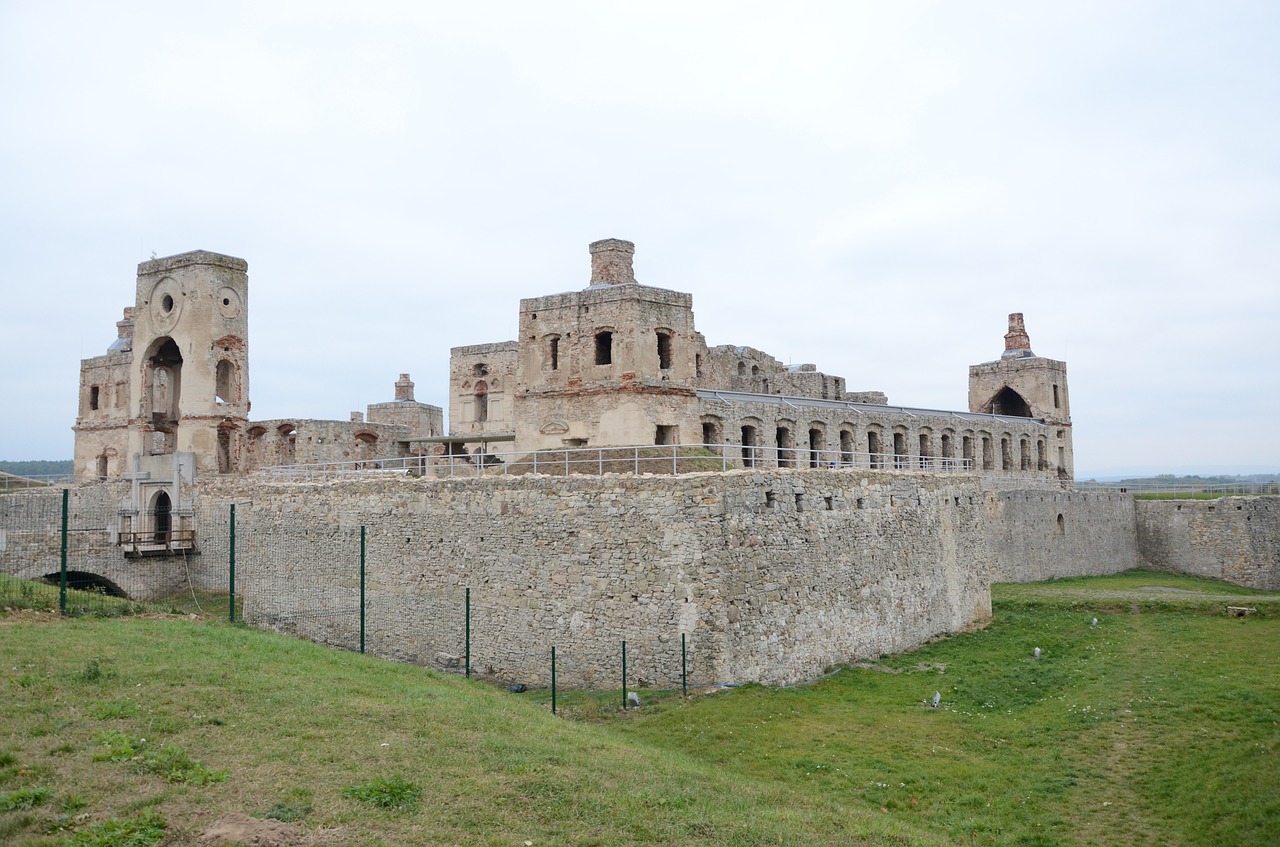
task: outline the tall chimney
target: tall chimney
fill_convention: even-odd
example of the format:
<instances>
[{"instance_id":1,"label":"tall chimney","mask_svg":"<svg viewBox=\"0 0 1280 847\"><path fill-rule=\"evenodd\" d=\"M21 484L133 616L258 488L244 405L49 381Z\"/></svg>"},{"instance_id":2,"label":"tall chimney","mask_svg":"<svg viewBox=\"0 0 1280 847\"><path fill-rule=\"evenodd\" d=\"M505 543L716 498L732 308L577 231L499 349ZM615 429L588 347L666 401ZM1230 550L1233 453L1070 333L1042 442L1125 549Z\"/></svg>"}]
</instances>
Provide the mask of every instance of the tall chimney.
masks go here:
<instances>
[{"instance_id":1,"label":"tall chimney","mask_svg":"<svg viewBox=\"0 0 1280 847\"><path fill-rule=\"evenodd\" d=\"M399 379L395 384L395 401L414 401L414 384L409 378L409 374L401 373Z\"/></svg>"},{"instance_id":2,"label":"tall chimney","mask_svg":"<svg viewBox=\"0 0 1280 847\"><path fill-rule=\"evenodd\" d=\"M632 263L636 246L631 242L619 239L604 239L590 244L589 248L591 255L591 285L636 284Z\"/></svg>"},{"instance_id":3,"label":"tall chimney","mask_svg":"<svg viewBox=\"0 0 1280 847\"><path fill-rule=\"evenodd\" d=\"M1008 318L1008 331L1005 336L1005 351L1003 358L1032 355L1030 342L1024 323L1024 317L1022 313L1011 313Z\"/></svg>"},{"instance_id":4,"label":"tall chimney","mask_svg":"<svg viewBox=\"0 0 1280 847\"><path fill-rule=\"evenodd\" d=\"M135 312L135 307L124 307L122 320L117 322L118 338L124 339L133 337L136 323Z\"/></svg>"}]
</instances>

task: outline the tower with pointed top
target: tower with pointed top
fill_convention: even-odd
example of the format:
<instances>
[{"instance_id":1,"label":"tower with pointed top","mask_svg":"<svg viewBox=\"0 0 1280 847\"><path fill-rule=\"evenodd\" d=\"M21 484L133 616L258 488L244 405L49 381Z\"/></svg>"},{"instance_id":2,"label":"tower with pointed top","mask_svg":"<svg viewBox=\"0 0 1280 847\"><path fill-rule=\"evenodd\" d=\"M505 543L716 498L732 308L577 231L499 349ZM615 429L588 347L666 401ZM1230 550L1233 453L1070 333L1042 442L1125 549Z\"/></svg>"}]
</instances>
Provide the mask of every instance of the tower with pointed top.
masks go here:
<instances>
[{"instance_id":1,"label":"tower with pointed top","mask_svg":"<svg viewBox=\"0 0 1280 847\"><path fill-rule=\"evenodd\" d=\"M1033 352L1022 312L1008 315L1008 330L1005 336L1005 350L998 360L969 366L969 411L977 413L1044 420L1048 433L1047 442L1037 448L1037 465L1053 464L1060 479L1072 479L1074 472L1066 362L1038 356Z\"/></svg>"}]
</instances>

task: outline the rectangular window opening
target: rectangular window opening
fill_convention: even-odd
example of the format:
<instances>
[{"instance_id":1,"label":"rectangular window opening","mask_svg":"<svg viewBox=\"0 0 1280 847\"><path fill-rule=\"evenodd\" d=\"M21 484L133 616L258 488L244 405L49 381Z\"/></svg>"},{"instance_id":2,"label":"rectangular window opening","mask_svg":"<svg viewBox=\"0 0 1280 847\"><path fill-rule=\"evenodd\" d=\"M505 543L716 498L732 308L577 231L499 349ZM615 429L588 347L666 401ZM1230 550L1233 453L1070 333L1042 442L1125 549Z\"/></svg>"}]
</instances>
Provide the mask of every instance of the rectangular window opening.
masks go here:
<instances>
[{"instance_id":1,"label":"rectangular window opening","mask_svg":"<svg viewBox=\"0 0 1280 847\"><path fill-rule=\"evenodd\" d=\"M665 370L672 368L672 337L670 333L659 331L657 334L657 348L660 369Z\"/></svg>"},{"instance_id":2,"label":"rectangular window opening","mask_svg":"<svg viewBox=\"0 0 1280 847\"><path fill-rule=\"evenodd\" d=\"M612 331L601 331L595 335L595 365L612 365Z\"/></svg>"}]
</instances>

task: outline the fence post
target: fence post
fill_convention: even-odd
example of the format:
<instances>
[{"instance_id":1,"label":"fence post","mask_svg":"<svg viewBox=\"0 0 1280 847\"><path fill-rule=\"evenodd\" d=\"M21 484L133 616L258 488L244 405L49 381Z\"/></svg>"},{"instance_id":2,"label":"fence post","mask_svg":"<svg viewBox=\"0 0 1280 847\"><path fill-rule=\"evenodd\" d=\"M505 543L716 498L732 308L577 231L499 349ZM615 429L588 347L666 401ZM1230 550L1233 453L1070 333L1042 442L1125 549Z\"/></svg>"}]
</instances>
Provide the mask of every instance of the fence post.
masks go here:
<instances>
[{"instance_id":1,"label":"fence post","mask_svg":"<svg viewBox=\"0 0 1280 847\"><path fill-rule=\"evenodd\" d=\"M362 524L360 532L360 652L365 654L365 627L366 621L365 598L365 583L366 527Z\"/></svg>"},{"instance_id":2,"label":"fence post","mask_svg":"<svg viewBox=\"0 0 1280 847\"><path fill-rule=\"evenodd\" d=\"M61 517L60 568L60 581L59 604L60 614L66 614L67 575L68 533L69 499L69 489L63 488L62 493Z\"/></svg>"},{"instance_id":3,"label":"fence post","mask_svg":"<svg viewBox=\"0 0 1280 847\"><path fill-rule=\"evenodd\" d=\"M682 677L682 697L687 698L687 671L686 648L686 637L685 633L681 633L681 655Z\"/></svg>"},{"instance_id":4,"label":"fence post","mask_svg":"<svg viewBox=\"0 0 1280 847\"><path fill-rule=\"evenodd\" d=\"M471 664L470 660L471 656L471 595L470 586L465 589L465 659L464 663L465 671L465 675L469 680L471 673Z\"/></svg>"},{"instance_id":5,"label":"fence post","mask_svg":"<svg viewBox=\"0 0 1280 847\"><path fill-rule=\"evenodd\" d=\"M235 576L236 526L235 505L233 502L230 506L229 557L229 623L235 623Z\"/></svg>"},{"instance_id":6,"label":"fence post","mask_svg":"<svg viewBox=\"0 0 1280 847\"><path fill-rule=\"evenodd\" d=\"M622 701L624 710L628 709L627 696L627 676L626 653L626 641L622 640Z\"/></svg>"},{"instance_id":7,"label":"fence post","mask_svg":"<svg viewBox=\"0 0 1280 847\"><path fill-rule=\"evenodd\" d=\"M554 715L557 710L556 664L556 648L553 644L551 648L551 710Z\"/></svg>"}]
</instances>

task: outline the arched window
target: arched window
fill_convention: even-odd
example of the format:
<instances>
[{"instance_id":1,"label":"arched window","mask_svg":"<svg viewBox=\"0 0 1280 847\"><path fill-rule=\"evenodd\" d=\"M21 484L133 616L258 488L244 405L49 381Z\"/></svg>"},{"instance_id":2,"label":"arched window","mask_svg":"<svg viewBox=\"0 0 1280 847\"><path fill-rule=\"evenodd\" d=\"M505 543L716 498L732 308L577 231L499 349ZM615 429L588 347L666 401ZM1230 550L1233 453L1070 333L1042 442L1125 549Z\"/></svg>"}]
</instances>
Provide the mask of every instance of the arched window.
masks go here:
<instances>
[{"instance_id":1,"label":"arched window","mask_svg":"<svg viewBox=\"0 0 1280 847\"><path fill-rule=\"evenodd\" d=\"M154 424L158 427L168 427L177 422L179 418L179 404L181 385L181 373L183 361L179 348L172 338L165 337L154 342L152 346L154 351L148 359L150 415Z\"/></svg>"},{"instance_id":2,"label":"arched window","mask_svg":"<svg viewBox=\"0 0 1280 847\"><path fill-rule=\"evenodd\" d=\"M748 424L741 427L741 437L743 466L749 468L755 466L756 448L758 445L758 431L756 426Z\"/></svg>"},{"instance_id":3,"label":"arched window","mask_svg":"<svg viewBox=\"0 0 1280 847\"><path fill-rule=\"evenodd\" d=\"M280 439L278 449L278 462L282 465L289 465L294 463L296 459L297 428L295 424L285 423L277 427L277 432Z\"/></svg>"},{"instance_id":4,"label":"arched window","mask_svg":"<svg viewBox=\"0 0 1280 847\"><path fill-rule=\"evenodd\" d=\"M237 374L236 367L233 362L223 359L217 363L216 376L215 400L224 403L235 404L239 402L239 393L236 378Z\"/></svg>"},{"instance_id":5,"label":"arched window","mask_svg":"<svg viewBox=\"0 0 1280 847\"><path fill-rule=\"evenodd\" d=\"M994 414L1021 417L1032 417L1032 413L1029 405L1021 395L1010 387L1005 386L996 394L991 403L990 413Z\"/></svg>"},{"instance_id":6,"label":"arched window","mask_svg":"<svg viewBox=\"0 0 1280 847\"><path fill-rule=\"evenodd\" d=\"M723 437L722 422L720 418L714 417L707 417L702 420L702 444L712 447L719 445Z\"/></svg>"},{"instance_id":7,"label":"arched window","mask_svg":"<svg viewBox=\"0 0 1280 847\"><path fill-rule=\"evenodd\" d=\"M776 429L777 467L794 467L793 449L795 445L793 432L789 424L779 424Z\"/></svg>"},{"instance_id":8,"label":"arched window","mask_svg":"<svg viewBox=\"0 0 1280 847\"><path fill-rule=\"evenodd\" d=\"M672 367L673 357L673 336L671 332L667 330L660 329L656 331L657 347L659 366L660 370L667 370Z\"/></svg>"},{"instance_id":9,"label":"arched window","mask_svg":"<svg viewBox=\"0 0 1280 847\"><path fill-rule=\"evenodd\" d=\"M825 449L825 433L822 428L815 426L811 426L808 433L809 443L809 468L817 468L822 466L822 454Z\"/></svg>"},{"instance_id":10,"label":"arched window","mask_svg":"<svg viewBox=\"0 0 1280 847\"><path fill-rule=\"evenodd\" d=\"M172 527L171 520L171 499L165 491L160 491L156 496L153 502L153 539L155 543L165 543L169 541Z\"/></svg>"},{"instance_id":11,"label":"arched window","mask_svg":"<svg viewBox=\"0 0 1280 847\"><path fill-rule=\"evenodd\" d=\"M901 469L907 467L908 463L907 444L907 434L901 431L893 432L893 448L894 468Z\"/></svg>"},{"instance_id":12,"label":"arched window","mask_svg":"<svg viewBox=\"0 0 1280 847\"><path fill-rule=\"evenodd\" d=\"M261 426L254 426L247 431L246 456L246 470L252 470L260 466L262 458L262 440L267 430Z\"/></svg>"},{"instance_id":13,"label":"arched window","mask_svg":"<svg viewBox=\"0 0 1280 847\"><path fill-rule=\"evenodd\" d=\"M356 445L356 456L357 460L362 461L372 459L377 457L377 435L369 432L360 432L355 435Z\"/></svg>"}]
</instances>

